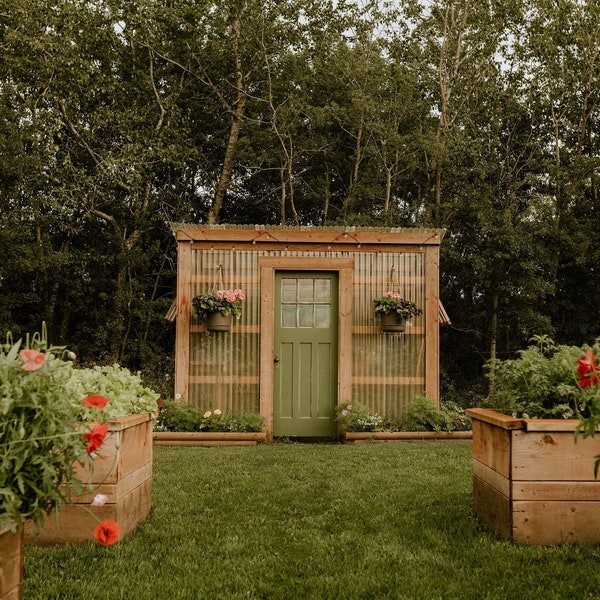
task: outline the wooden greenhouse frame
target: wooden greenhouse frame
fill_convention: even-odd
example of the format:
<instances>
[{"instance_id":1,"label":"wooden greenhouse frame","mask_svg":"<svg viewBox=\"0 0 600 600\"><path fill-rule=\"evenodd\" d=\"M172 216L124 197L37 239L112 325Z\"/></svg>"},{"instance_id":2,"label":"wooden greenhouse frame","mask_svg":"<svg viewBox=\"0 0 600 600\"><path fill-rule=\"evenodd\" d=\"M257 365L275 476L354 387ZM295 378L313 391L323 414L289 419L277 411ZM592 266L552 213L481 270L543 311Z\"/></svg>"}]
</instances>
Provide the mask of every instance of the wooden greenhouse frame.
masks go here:
<instances>
[{"instance_id":1,"label":"wooden greenhouse frame","mask_svg":"<svg viewBox=\"0 0 600 600\"><path fill-rule=\"evenodd\" d=\"M205 409L219 408L231 412L259 412L265 419L265 431L268 438L279 434L274 423L274 389L279 359L275 354L276 275L332 273L337 287L335 344L336 368L335 403L362 402L380 415L399 417L406 404L417 396L426 396L439 402L439 327L447 318L439 299L439 248L445 232L440 229L394 228L357 228L197 225L183 225L174 228L178 244L177 292L175 310L171 311L176 320L175 397ZM206 324L194 315L192 301L195 295L222 288L242 288L247 296L240 321L235 321L230 333L206 333ZM403 334L383 334L372 310L371 299L391 289L396 290L422 308L423 312Z\"/></svg>"}]
</instances>

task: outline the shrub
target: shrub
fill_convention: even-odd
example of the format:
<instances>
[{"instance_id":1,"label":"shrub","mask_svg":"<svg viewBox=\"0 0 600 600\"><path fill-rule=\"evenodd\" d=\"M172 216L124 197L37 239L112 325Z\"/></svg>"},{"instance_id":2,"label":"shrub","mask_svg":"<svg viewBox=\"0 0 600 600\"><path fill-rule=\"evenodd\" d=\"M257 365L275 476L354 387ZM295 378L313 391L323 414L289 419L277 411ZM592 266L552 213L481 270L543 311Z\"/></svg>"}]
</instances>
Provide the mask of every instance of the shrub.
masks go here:
<instances>
[{"instance_id":1,"label":"shrub","mask_svg":"<svg viewBox=\"0 0 600 600\"><path fill-rule=\"evenodd\" d=\"M463 431L471 429L471 420L465 413L464 409L454 402L450 401L441 402L439 408L434 400L424 397L417 397L414 401L409 404L406 409L400 427L402 431Z\"/></svg>"},{"instance_id":2,"label":"shrub","mask_svg":"<svg viewBox=\"0 0 600 600\"><path fill-rule=\"evenodd\" d=\"M558 345L548 336L537 336L532 339L529 347L519 352L517 359L487 361L488 377L494 382L494 391L486 400L486 406L527 418L573 418L575 407L585 399L585 393L577 384L574 367L582 353L582 349L574 346Z\"/></svg>"}]
</instances>

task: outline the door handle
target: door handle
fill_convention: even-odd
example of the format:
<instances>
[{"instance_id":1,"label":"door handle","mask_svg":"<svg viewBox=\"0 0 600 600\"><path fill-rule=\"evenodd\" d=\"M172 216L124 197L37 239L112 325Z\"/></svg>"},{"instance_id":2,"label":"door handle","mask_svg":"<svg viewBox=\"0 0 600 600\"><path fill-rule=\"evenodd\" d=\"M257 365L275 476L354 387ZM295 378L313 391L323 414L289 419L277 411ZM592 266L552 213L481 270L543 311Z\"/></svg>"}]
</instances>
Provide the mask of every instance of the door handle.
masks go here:
<instances>
[{"instance_id":1,"label":"door handle","mask_svg":"<svg viewBox=\"0 0 600 600\"><path fill-rule=\"evenodd\" d=\"M279 367L280 360L279 356L275 355L273 361L276 369L277 368Z\"/></svg>"}]
</instances>

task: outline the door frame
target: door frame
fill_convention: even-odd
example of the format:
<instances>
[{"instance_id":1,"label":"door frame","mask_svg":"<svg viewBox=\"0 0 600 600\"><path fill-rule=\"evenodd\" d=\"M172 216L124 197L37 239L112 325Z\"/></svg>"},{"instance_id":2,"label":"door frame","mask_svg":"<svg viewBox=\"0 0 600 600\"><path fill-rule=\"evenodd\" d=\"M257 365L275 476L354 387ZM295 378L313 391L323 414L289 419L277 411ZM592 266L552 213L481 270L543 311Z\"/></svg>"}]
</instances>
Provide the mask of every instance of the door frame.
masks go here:
<instances>
[{"instance_id":1,"label":"door frame","mask_svg":"<svg viewBox=\"0 0 600 600\"><path fill-rule=\"evenodd\" d=\"M274 377L274 284L276 271L321 271L338 272L338 354L337 405L352 400L352 347L353 285L354 260L350 258L262 256L259 259L260 281L260 380L259 389L260 413L264 420L264 430L268 440L273 438L273 399Z\"/></svg>"}]
</instances>

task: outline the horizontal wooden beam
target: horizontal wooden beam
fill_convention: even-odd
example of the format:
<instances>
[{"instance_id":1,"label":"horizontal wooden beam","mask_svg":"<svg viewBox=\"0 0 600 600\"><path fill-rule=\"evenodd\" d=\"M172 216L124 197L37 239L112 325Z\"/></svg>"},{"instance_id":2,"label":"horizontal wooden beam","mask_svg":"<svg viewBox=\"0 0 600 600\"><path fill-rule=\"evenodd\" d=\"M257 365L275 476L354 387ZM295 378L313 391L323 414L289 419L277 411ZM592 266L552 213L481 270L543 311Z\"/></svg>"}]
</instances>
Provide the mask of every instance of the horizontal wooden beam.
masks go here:
<instances>
[{"instance_id":1,"label":"horizontal wooden beam","mask_svg":"<svg viewBox=\"0 0 600 600\"><path fill-rule=\"evenodd\" d=\"M444 229L392 228L384 230L372 229L355 229L303 228L283 229L273 228L255 229L215 228L198 225L182 225L177 228L176 235L178 241L215 243L222 242L257 245L290 244L329 244L344 247L353 247L365 245L389 245L393 246L414 245L439 245L445 233Z\"/></svg>"}]
</instances>

